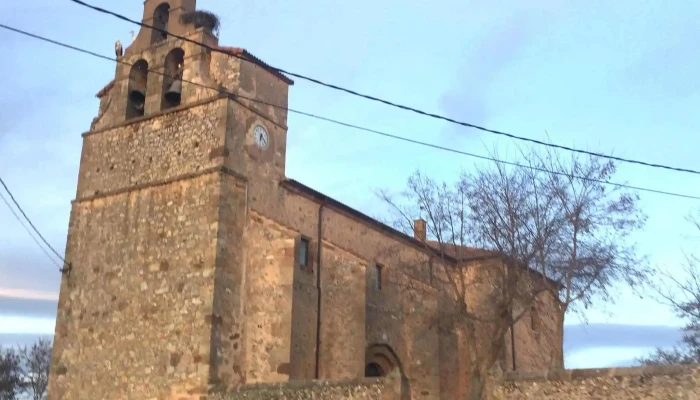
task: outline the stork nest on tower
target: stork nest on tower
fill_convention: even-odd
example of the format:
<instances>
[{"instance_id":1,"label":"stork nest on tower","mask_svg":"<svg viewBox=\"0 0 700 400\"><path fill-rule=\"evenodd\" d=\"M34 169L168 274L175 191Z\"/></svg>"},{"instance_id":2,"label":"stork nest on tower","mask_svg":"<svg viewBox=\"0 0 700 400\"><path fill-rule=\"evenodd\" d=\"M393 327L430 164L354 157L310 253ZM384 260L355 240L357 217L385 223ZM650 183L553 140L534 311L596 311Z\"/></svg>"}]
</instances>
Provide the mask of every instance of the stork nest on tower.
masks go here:
<instances>
[{"instance_id":1,"label":"stork nest on tower","mask_svg":"<svg viewBox=\"0 0 700 400\"><path fill-rule=\"evenodd\" d=\"M193 11L182 14L180 18L180 22L186 25L193 24L198 29L202 27L212 32L213 34L218 36L220 25L220 20L218 16L211 12L196 10L198 11Z\"/></svg>"}]
</instances>

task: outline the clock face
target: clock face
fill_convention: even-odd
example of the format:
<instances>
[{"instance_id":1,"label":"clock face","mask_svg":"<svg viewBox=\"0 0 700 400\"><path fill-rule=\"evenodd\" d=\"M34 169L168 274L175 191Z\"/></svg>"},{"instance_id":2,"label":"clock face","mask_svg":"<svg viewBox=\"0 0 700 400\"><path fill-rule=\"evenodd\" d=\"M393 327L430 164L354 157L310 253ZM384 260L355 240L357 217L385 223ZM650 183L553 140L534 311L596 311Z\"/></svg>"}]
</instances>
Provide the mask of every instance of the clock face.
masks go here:
<instances>
[{"instance_id":1,"label":"clock face","mask_svg":"<svg viewBox=\"0 0 700 400\"><path fill-rule=\"evenodd\" d=\"M264 127L258 124L254 129L254 139L257 146L263 149L267 148L269 144L269 138L268 133Z\"/></svg>"}]
</instances>

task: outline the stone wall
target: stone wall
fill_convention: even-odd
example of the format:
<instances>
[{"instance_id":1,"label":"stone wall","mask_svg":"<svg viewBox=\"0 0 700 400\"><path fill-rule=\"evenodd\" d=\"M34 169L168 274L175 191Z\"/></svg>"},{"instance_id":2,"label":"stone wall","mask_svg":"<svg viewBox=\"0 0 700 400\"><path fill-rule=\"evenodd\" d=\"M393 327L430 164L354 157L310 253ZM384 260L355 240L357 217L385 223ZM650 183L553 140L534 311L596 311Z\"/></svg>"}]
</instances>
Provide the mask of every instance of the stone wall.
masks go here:
<instances>
[{"instance_id":1,"label":"stone wall","mask_svg":"<svg viewBox=\"0 0 700 400\"><path fill-rule=\"evenodd\" d=\"M226 100L213 100L200 105L194 105L177 113L163 114L146 121L119 126L112 129L87 132L84 136L78 183L77 199L81 200L97 196L105 196L120 191L157 184L222 165L222 159L212 156L212 152L221 147L222 135L216 130L221 114L226 114Z\"/></svg>"},{"instance_id":2,"label":"stone wall","mask_svg":"<svg viewBox=\"0 0 700 400\"><path fill-rule=\"evenodd\" d=\"M136 399L168 394L177 384L207 387L214 278L216 226L220 176L213 172L195 178L103 198L75 202L72 209L66 257L74 267L62 282L52 361L49 399L81 399L112 398L125 392Z\"/></svg>"},{"instance_id":3,"label":"stone wall","mask_svg":"<svg viewBox=\"0 0 700 400\"><path fill-rule=\"evenodd\" d=\"M248 383L288 381L289 370L292 320L291 316L293 285L295 237L296 233L254 212L250 212L248 225L245 234L244 251L246 256L245 273L246 288L245 299L245 349L247 360L247 368L244 382Z\"/></svg>"},{"instance_id":4,"label":"stone wall","mask_svg":"<svg viewBox=\"0 0 700 400\"><path fill-rule=\"evenodd\" d=\"M401 392L398 374L393 374L383 379L360 379L334 382L330 381L315 381L268 384L242 385L236 388L218 392L208 397L212 400L303 400L311 399L326 400L400 400Z\"/></svg>"},{"instance_id":5,"label":"stone wall","mask_svg":"<svg viewBox=\"0 0 700 400\"><path fill-rule=\"evenodd\" d=\"M644 399L700 399L700 366L651 366L645 367L610 369L588 369L566 370L532 373L511 373L506 375L504 381L492 389L490 400L535 399L569 399L573 400L594 399L615 399L619 400Z\"/></svg>"},{"instance_id":6,"label":"stone wall","mask_svg":"<svg viewBox=\"0 0 700 400\"><path fill-rule=\"evenodd\" d=\"M506 335L504 358L505 362L504 367L509 371L514 369L520 371L539 371L555 369L563 367L558 355L562 348L563 339L561 329L557 329L556 301L550 293L545 292L541 294L535 304L528 304L529 309L525 310L521 308L516 309L515 315L520 317L515 326L515 368L513 368L513 361L511 336L510 329Z\"/></svg>"}]
</instances>

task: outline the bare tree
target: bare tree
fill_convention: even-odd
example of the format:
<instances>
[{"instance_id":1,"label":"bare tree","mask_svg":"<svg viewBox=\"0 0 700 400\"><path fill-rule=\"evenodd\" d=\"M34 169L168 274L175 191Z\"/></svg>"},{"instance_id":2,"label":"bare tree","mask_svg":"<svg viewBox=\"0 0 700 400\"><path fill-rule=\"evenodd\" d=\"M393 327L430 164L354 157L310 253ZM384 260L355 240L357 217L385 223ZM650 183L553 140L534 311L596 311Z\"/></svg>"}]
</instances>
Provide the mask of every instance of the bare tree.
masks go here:
<instances>
[{"instance_id":1,"label":"bare tree","mask_svg":"<svg viewBox=\"0 0 700 400\"><path fill-rule=\"evenodd\" d=\"M535 153L521 154L526 168L513 168L497 163L461 175L455 184L438 183L418 172L409 178L407 187L397 201L385 191L378 193L395 214L394 226L405 231L413 229L413 221L424 217L428 236L426 246L434 251L438 271L436 282L443 297L452 300L450 307L442 307L441 328L463 332L472 356L469 380L468 399L480 399L483 394L484 378L503 356L506 333L547 296L553 301L556 317L556 337L561 343L564 314L586 308L596 299L613 300L611 287L620 281L634 286L643 282L646 270L634 247L627 244L629 235L644 225L645 217L638 207L637 197L622 188L608 188L605 182L615 173L615 164L594 158L563 159L553 152ZM563 366L563 351L554 355L553 366ZM486 263L485 259L497 259L497 263Z\"/></svg>"},{"instance_id":2,"label":"bare tree","mask_svg":"<svg viewBox=\"0 0 700 400\"><path fill-rule=\"evenodd\" d=\"M394 226L406 232L414 229L414 221L422 217L426 219L427 240L423 242L426 250L431 256L428 262L434 275L433 285L438 289L440 297L440 311L432 325L439 328L440 334L460 333L465 339L470 359L468 399L481 399L487 372L500 359L504 346L503 337L513 321L509 312L512 303L517 294L518 282L522 276L516 268L511 270L502 264L495 264L492 268L475 270L481 265L475 255L478 250L469 247L470 210L469 187L462 179L455 185L440 184L417 171L409 178L407 188L396 201L386 192L378 193L395 213ZM415 297L416 301L426 294L424 285L410 279L405 281L406 286L402 292L406 295ZM415 265L400 266L402 271L413 271ZM409 264L415 260L406 260Z\"/></svg>"},{"instance_id":3,"label":"bare tree","mask_svg":"<svg viewBox=\"0 0 700 400\"><path fill-rule=\"evenodd\" d=\"M544 191L554 197L555 212L560 221L554 230L541 235L535 229L532 234L543 239L535 263L531 265L543 274L560 283L559 289L549 286L551 293L559 292L560 305L555 326L560 330L558 337L563 337L564 316L568 313L584 317L583 312L596 302L601 303L615 302L616 284L622 283L633 289L638 289L646 284L651 273L645 257L639 256L636 247L630 239L631 235L642 229L646 221L646 216L639 207L638 195L626 187L607 184L617 171L613 161L574 155L567 159L561 158L558 153L548 150L541 153L531 153L524 158L537 172L532 180L541 180ZM557 357L563 367L563 353Z\"/></svg>"},{"instance_id":4,"label":"bare tree","mask_svg":"<svg viewBox=\"0 0 700 400\"><path fill-rule=\"evenodd\" d=\"M686 254L682 273L684 276L680 277L665 271L661 271L661 280L655 286L656 291L660 297L661 302L670 306L676 313L680 317L687 321L683 329L683 336L680 343L670 350L658 348L649 357L637 359L639 363L649 365L671 365L700 364L700 257L696 254ZM700 231L700 213L689 216L688 220Z\"/></svg>"},{"instance_id":5,"label":"bare tree","mask_svg":"<svg viewBox=\"0 0 700 400\"><path fill-rule=\"evenodd\" d=\"M24 390L20 357L14 349L3 349L0 345L0 399L7 400L15 400Z\"/></svg>"},{"instance_id":6,"label":"bare tree","mask_svg":"<svg viewBox=\"0 0 700 400\"><path fill-rule=\"evenodd\" d=\"M40 400L44 399L47 392L48 381L52 350L52 344L50 340L41 338L30 347L25 346L19 347L19 354L22 365L24 379L26 383L27 392L31 393L33 400Z\"/></svg>"}]
</instances>

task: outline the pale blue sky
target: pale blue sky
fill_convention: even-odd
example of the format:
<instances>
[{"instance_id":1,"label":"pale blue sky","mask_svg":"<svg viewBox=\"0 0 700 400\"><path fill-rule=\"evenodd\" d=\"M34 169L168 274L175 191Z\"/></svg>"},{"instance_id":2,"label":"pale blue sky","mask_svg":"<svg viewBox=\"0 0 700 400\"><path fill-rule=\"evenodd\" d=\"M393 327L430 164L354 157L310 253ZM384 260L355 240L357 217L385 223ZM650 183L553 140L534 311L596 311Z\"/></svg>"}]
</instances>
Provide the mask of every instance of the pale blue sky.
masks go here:
<instances>
[{"instance_id":1,"label":"pale blue sky","mask_svg":"<svg viewBox=\"0 0 700 400\"><path fill-rule=\"evenodd\" d=\"M272 65L422 109L528 137L551 140L556 143L700 170L695 152L700 146L700 81L695 77L700 69L695 40L699 35L700 4L690 1L558 1L554 0L514 1L357 1L347 2L270 0L266 2L199 0L198 7L217 13L222 19L221 44L243 47ZM0 78L0 173L36 224L59 252L64 250L70 203L74 196L81 145L80 133L86 131L99 106L93 95L114 76L114 64L0 30ZM417 167L439 179L450 179L462 168L471 168L473 159L388 139L291 114L290 118L287 175L371 215L378 211L373 191L377 187L399 189ZM678 338L675 327L681 323L664 307L622 291L617 305L589 312L590 326L584 329L573 318L567 330L567 367L623 365L657 345L667 345ZM2 203L0 208L0 335L52 333L55 302L18 300L9 297L51 297L56 295L61 277ZM481 154L497 145L507 157L512 141L423 117L297 80L290 92L290 107L399 135ZM127 44L133 25L90 11L66 0L31 0L0 3L0 22L111 56L116 38ZM678 261L681 248L692 246L682 217L700 202L642 193L643 206L651 218L639 242L655 263L671 266ZM624 164L616 181L700 196L700 177ZM91 1L138 20L142 15L142 1Z\"/></svg>"}]
</instances>

